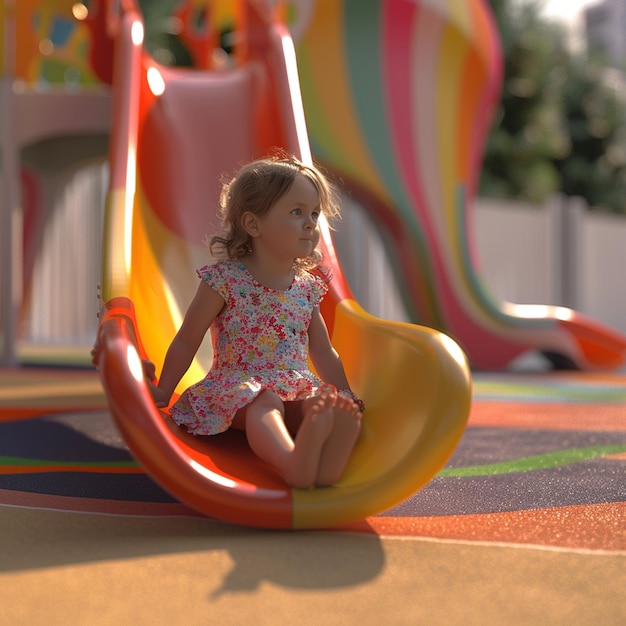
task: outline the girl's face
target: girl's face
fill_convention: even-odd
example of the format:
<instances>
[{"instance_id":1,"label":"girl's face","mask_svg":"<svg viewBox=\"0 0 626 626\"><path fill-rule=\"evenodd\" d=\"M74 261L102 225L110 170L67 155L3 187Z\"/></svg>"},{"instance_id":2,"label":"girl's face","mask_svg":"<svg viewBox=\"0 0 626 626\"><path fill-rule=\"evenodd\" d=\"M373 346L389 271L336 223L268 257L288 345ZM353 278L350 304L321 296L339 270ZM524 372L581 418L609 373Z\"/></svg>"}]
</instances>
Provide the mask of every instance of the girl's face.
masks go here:
<instances>
[{"instance_id":1,"label":"girl's face","mask_svg":"<svg viewBox=\"0 0 626 626\"><path fill-rule=\"evenodd\" d=\"M263 245L267 251L283 260L292 262L296 258L303 258L309 256L313 251L319 239L318 222L321 212L319 204L319 196L316 186L306 177L300 174L295 179L290 189L276 201L265 216L257 219L258 225L258 231L252 234L254 241L254 245Z\"/></svg>"}]
</instances>

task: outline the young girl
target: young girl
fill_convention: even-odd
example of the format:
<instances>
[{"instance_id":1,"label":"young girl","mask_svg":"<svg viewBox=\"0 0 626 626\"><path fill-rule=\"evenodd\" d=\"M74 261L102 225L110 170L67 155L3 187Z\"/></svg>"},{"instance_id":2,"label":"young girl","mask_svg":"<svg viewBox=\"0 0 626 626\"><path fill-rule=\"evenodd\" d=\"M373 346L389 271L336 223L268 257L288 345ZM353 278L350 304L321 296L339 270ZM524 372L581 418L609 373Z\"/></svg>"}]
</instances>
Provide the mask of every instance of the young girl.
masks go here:
<instances>
[{"instance_id":1,"label":"young girl","mask_svg":"<svg viewBox=\"0 0 626 626\"><path fill-rule=\"evenodd\" d=\"M249 444L255 454L275 467L290 486L300 488L331 485L340 479L360 431L363 403L351 392L340 358L332 346L318 305L328 289L323 281L309 272L320 262L318 220L321 214L334 218L339 214L331 185L317 168L305 165L294 158L268 158L246 164L222 190L219 207L224 233L211 239L210 251L222 259L197 271L201 281L180 328L168 350L158 386L150 386L157 405L166 407L174 390L191 363L207 331L211 327L214 352L213 366L204 379L186 390L170 410L174 421L196 435L212 435L233 428L245 430ZM320 378L307 369L309 355Z\"/></svg>"}]
</instances>

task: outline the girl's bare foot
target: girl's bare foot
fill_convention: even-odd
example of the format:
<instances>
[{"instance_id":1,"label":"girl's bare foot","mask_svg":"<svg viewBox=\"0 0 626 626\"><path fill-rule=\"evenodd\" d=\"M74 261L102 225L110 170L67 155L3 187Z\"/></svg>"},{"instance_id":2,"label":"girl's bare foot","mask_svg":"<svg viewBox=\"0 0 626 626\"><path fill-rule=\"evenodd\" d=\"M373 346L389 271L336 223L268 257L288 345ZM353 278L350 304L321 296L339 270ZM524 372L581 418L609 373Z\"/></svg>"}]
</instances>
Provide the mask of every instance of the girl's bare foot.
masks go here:
<instances>
[{"instance_id":1,"label":"girl's bare foot","mask_svg":"<svg viewBox=\"0 0 626 626\"><path fill-rule=\"evenodd\" d=\"M339 392L335 404L335 409L339 412L346 414L352 417L352 418L360 421L362 417L362 413L361 413L357 404L349 397L344 395Z\"/></svg>"},{"instance_id":2,"label":"girl's bare foot","mask_svg":"<svg viewBox=\"0 0 626 626\"><path fill-rule=\"evenodd\" d=\"M362 414L354 401L349 397L339 393L336 397L333 409L333 424L332 431L326 441L320 457L318 472L315 482L317 486L328 486L337 482L343 474L353 448L360 434Z\"/></svg>"},{"instance_id":3,"label":"girl's bare foot","mask_svg":"<svg viewBox=\"0 0 626 626\"><path fill-rule=\"evenodd\" d=\"M333 429L334 421L334 408L337 398L336 393L322 393L322 394L308 398L303 403L303 417L302 422L294 441L294 448L287 461L286 465L283 469L283 476L288 484L297 488L307 488L315 484L322 450Z\"/></svg>"}]
</instances>

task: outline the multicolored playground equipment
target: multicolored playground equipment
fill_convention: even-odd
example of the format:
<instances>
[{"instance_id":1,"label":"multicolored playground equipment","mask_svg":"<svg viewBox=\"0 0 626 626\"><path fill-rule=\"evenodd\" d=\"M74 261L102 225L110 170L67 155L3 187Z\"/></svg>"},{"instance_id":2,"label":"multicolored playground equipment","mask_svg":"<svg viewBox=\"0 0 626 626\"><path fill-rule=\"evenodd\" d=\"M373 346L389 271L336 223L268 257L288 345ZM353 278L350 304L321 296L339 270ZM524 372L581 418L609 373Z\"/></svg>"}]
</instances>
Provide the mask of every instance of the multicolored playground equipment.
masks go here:
<instances>
[{"instance_id":1,"label":"multicolored playground equipment","mask_svg":"<svg viewBox=\"0 0 626 626\"><path fill-rule=\"evenodd\" d=\"M69 0L20 0L16 2L5 0L0 3L0 147L2 157L2 180L0 214L0 285L3 295L0 305L0 363L9 364L17 363L15 342L27 305L36 253L42 246L43 236L52 216L54 194L67 170L97 158L106 158L111 123L110 90L112 63L112 41L105 34L104 8L95 4L91 12L82 3ZM97 216L100 212L97 207L84 207Z\"/></svg>"},{"instance_id":2,"label":"multicolored playground equipment","mask_svg":"<svg viewBox=\"0 0 626 626\"><path fill-rule=\"evenodd\" d=\"M323 233L323 249L334 275L323 311L336 348L341 352L352 385L366 399L368 410L363 433L343 479L332 488L309 491L288 488L276 474L250 452L241 433L231 432L208 439L190 436L157 411L143 382L141 357L160 364L195 287L194 269L207 259L202 239L213 221L220 175L279 145L308 162L311 158L299 90L294 50L287 29L259 2L245 2L239 15L241 42L233 70L196 71L161 67L142 50L142 20L132 1L123 2L117 28L111 157L111 187L106 218L102 298L104 305L99 331L96 359L117 425L134 454L151 475L170 492L202 512L230 521L264 527L293 528L329 526L357 520L406 498L436 474L462 434L469 410L471 381L463 353L453 341L438 331L375 319L363 311L353 299L336 258L327 226ZM200 378L210 365L210 353L195 362L178 390Z\"/></svg>"},{"instance_id":3,"label":"multicolored playground equipment","mask_svg":"<svg viewBox=\"0 0 626 626\"><path fill-rule=\"evenodd\" d=\"M494 25L483 0L392 0L295 3L286 14L299 38L295 47L284 22L265 0L209 5L201 31L185 35L199 69L171 68L159 64L145 51L143 21L135 0L81 3L57 2L28 3L31 17L71 13L75 22L75 45L92 61L77 73L64 66L63 79L112 82L112 118L110 132L110 183L103 237L102 307L95 358L115 421L129 447L148 473L173 495L206 514L237 523L276 528L324 527L353 521L391 507L423 486L441 469L462 434L469 411L471 384L468 364L459 343L475 367L502 369L521 353L533 349L560 354L584 369L616 367L624 363L625 338L570 310L557 307L524 307L491 301L481 285L472 242L471 212L485 136L499 88L501 57ZM329 230L324 226L322 247L334 276L323 310L334 344L341 354L352 386L367 402L363 432L345 476L336 487L311 491L291 490L249 451L240 433L230 432L208 440L189 436L155 408L143 380L142 357L160 364L194 290L194 269L207 261L202 238L212 228L220 175L279 146L307 161L314 157L345 182L355 198L373 215L381 227L414 321L426 326L388 322L367 315L353 298L336 256ZM238 43L225 66L213 66L211 59L224 15L233 20ZM200 378L211 363L208 345L181 383L179 390ZM60 65L19 65L23 72L55 73ZM195 14L204 3L188 1L179 15Z\"/></svg>"}]
</instances>

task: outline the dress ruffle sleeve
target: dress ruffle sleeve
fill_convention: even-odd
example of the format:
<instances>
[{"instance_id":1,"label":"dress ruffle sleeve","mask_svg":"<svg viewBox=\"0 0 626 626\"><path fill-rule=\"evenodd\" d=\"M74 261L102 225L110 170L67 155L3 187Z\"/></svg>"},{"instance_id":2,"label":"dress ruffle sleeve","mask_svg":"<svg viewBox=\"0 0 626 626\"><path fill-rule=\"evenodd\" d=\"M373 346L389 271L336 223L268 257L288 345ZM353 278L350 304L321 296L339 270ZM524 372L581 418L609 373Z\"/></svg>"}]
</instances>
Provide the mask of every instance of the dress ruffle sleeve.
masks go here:
<instances>
[{"instance_id":1,"label":"dress ruffle sleeve","mask_svg":"<svg viewBox=\"0 0 626 626\"><path fill-rule=\"evenodd\" d=\"M311 276L311 281L310 302L313 307L318 307L322 301L324 297L328 291L328 287L326 283L320 278L316 276Z\"/></svg>"},{"instance_id":2,"label":"dress ruffle sleeve","mask_svg":"<svg viewBox=\"0 0 626 626\"><path fill-rule=\"evenodd\" d=\"M197 270L196 271L197 275L209 286L217 292L228 303L229 297L228 280L225 271L225 265L221 263L217 263L212 265L206 265Z\"/></svg>"}]
</instances>

